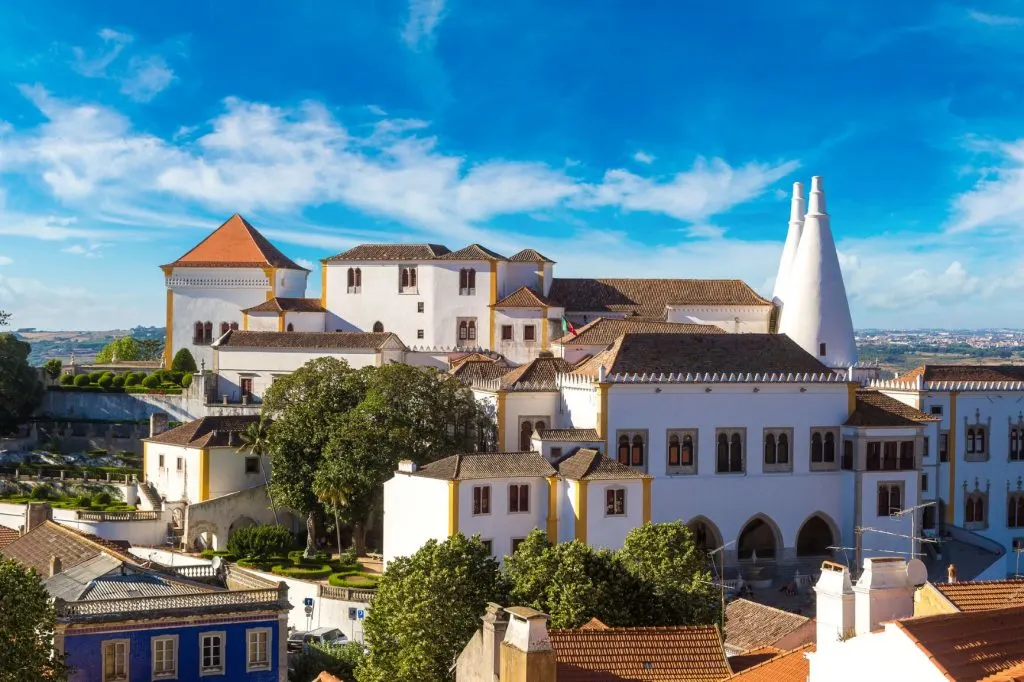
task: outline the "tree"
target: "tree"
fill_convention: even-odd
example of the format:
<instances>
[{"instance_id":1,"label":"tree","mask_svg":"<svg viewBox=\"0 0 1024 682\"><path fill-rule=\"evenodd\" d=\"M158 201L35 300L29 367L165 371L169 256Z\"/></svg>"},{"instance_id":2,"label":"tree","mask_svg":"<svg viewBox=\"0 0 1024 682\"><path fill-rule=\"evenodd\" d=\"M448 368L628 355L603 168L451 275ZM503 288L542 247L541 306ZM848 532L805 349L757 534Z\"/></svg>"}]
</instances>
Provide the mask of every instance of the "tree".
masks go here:
<instances>
[{"instance_id":1,"label":"tree","mask_svg":"<svg viewBox=\"0 0 1024 682\"><path fill-rule=\"evenodd\" d=\"M144 361L154 361L160 359L163 353L165 342L159 339L138 339L140 353L139 360Z\"/></svg>"},{"instance_id":2,"label":"tree","mask_svg":"<svg viewBox=\"0 0 1024 682\"><path fill-rule=\"evenodd\" d=\"M289 681L294 682L308 682L317 678L320 672L325 671L346 682L355 682L354 672L364 657L364 646L357 642L349 642L341 645L309 643L301 654L295 657L289 670Z\"/></svg>"},{"instance_id":3,"label":"tree","mask_svg":"<svg viewBox=\"0 0 1024 682\"><path fill-rule=\"evenodd\" d=\"M366 643L371 651L357 670L356 678L362 682L390 682L394 680L440 681L450 679L448 672L456 657L474 633L488 602L505 602L498 565L478 537L468 538L458 534L442 542L429 541L410 557L400 557L390 563L380 581L370 610L364 623Z\"/></svg>"},{"instance_id":4,"label":"tree","mask_svg":"<svg viewBox=\"0 0 1024 682\"><path fill-rule=\"evenodd\" d=\"M26 570L14 561L0 557L0 640L5 644L0 649L0 682L62 682L66 680L70 671L64 660L64 656L55 651L53 641L55 626L55 613L42 579L34 570Z\"/></svg>"},{"instance_id":5,"label":"tree","mask_svg":"<svg viewBox=\"0 0 1024 682\"><path fill-rule=\"evenodd\" d=\"M0 334L0 434L11 432L19 425L27 420L42 401L43 386L39 380L37 371L27 363L31 348L28 343L19 340L11 333Z\"/></svg>"},{"instance_id":6,"label":"tree","mask_svg":"<svg viewBox=\"0 0 1024 682\"><path fill-rule=\"evenodd\" d=\"M180 348L175 354L172 360L171 369L172 371L196 373L198 370L194 357L187 348Z\"/></svg>"},{"instance_id":7,"label":"tree","mask_svg":"<svg viewBox=\"0 0 1024 682\"><path fill-rule=\"evenodd\" d=\"M55 381L60 377L62 369L62 361L57 358L50 358L43 365L43 369L45 373L50 379L51 381Z\"/></svg>"},{"instance_id":8,"label":"tree","mask_svg":"<svg viewBox=\"0 0 1024 682\"><path fill-rule=\"evenodd\" d=\"M131 336L125 336L113 340L105 345L97 354L95 360L96 363L109 363L115 361L133 362L139 360L141 355L141 348L139 342Z\"/></svg>"},{"instance_id":9,"label":"tree","mask_svg":"<svg viewBox=\"0 0 1024 682\"><path fill-rule=\"evenodd\" d=\"M0 309L0 327L5 326L8 324L11 317L11 314Z\"/></svg>"},{"instance_id":10,"label":"tree","mask_svg":"<svg viewBox=\"0 0 1024 682\"><path fill-rule=\"evenodd\" d=\"M277 510L270 488L269 474L263 464L263 457L268 449L268 431L266 418L262 414L259 420L248 425L240 435L242 443L238 449L238 453L257 457L260 469L263 474L266 488L276 526L279 522ZM191 384L191 373L188 377ZM187 388L183 380L182 385Z\"/></svg>"}]
</instances>

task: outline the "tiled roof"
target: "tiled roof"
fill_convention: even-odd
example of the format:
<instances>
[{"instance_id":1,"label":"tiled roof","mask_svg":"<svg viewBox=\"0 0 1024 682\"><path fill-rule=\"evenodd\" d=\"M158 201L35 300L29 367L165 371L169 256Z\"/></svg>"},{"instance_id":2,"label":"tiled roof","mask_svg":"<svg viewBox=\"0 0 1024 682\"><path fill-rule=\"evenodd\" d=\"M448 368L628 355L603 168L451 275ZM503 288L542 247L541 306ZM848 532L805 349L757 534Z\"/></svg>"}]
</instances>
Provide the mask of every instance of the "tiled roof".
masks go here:
<instances>
[{"instance_id":1,"label":"tiled roof","mask_svg":"<svg viewBox=\"0 0 1024 682\"><path fill-rule=\"evenodd\" d=\"M856 396L856 407L844 425L852 427L897 427L920 426L926 423L940 420L940 418L925 413L876 390L868 389L858 389Z\"/></svg>"},{"instance_id":2,"label":"tiled roof","mask_svg":"<svg viewBox=\"0 0 1024 682\"><path fill-rule=\"evenodd\" d=\"M556 656L558 682L719 682L731 674L716 626L697 626L614 628L600 629L550 630L549 637Z\"/></svg>"},{"instance_id":3,"label":"tiled roof","mask_svg":"<svg viewBox=\"0 0 1024 682\"><path fill-rule=\"evenodd\" d=\"M960 382L965 381L988 382L1017 382L1024 381L1024 365L922 365L899 376L891 381L900 383L914 384L920 376L924 382Z\"/></svg>"},{"instance_id":4,"label":"tiled roof","mask_svg":"<svg viewBox=\"0 0 1024 682\"><path fill-rule=\"evenodd\" d=\"M450 353L448 356L449 366L453 369L463 362L470 361L494 361L499 358L478 352L461 352L459 353Z\"/></svg>"},{"instance_id":5,"label":"tiled roof","mask_svg":"<svg viewBox=\"0 0 1024 682\"><path fill-rule=\"evenodd\" d=\"M553 357L549 355L542 355L506 373L501 378L501 387L507 390L557 390L555 380L557 374L568 373L572 368L564 359Z\"/></svg>"},{"instance_id":6,"label":"tiled roof","mask_svg":"<svg viewBox=\"0 0 1024 682\"><path fill-rule=\"evenodd\" d=\"M61 560L62 568L66 570L98 555L103 551L131 564L138 561L126 551L128 543L105 540L93 535L87 534L48 520L40 524L14 542L0 550L3 555L39 572L41 575L48 576L51 556L56 556Z\"/></svg>"},{"instance_id":7,"label":"tiled roof","mask_svg":"<svg viewBox=\"0 0 1024 682\"><path fill-rule=\"evenodd\" d=\"M1024 578L1013 580L981 581L972 581L949 583L932 583L932 587L938 591L957 609L962 612L973 612L1003 608L1016 605L1024 605Z\"/></svg>"},{"instance_id":8,"label":"tiled roof","mask_svg":"<svg viewBox=\"0 0 1024 682\"><path fill-rule=\"evenodd\" d=\"M374 350L379 349L392 339L402 343L398 336L391 332L284 332L231 330L214 345L220 348L263 348L267 349L290 348L336 350Z\"/></svg>"},{"instance_id":9,"label":"tiled roof","mask_svg":"<svg viewBox=\"0 0 1024 682\"><path fill-rule=\"evenodd\" d=\"M810 673L808 660L805 654L814 652L816 648L815 644L808 644L801 647L774 657L766 661L737 673L726 679L742 682L807 682Z\"/></svg>"},{"instance_id":10,"label":"tiled roof","mask_svg":"<svg viewBox=\"0 0 1024 682\"><path fill-rule=\"evenodd\" d=\"M445 254L441 257L441 260L491 261L503 261L508 260L503 256L482 246L474 243L456 251Z\"/></svg>"},{"instance_id":11,"label":"tiled roof","mask_svg":"<svg viewBox=\"0 0 1024 682\"><path fill-rule=\"evenodd\" d=\"M265 312L326 312L319 299L307 298L298 298L274 297L264 302L252 307L243 310L244 313Z\"/></svg>"},{"instance_id":12,"label":"tiled roof","mask_svg":"<svg viewBox=\"0 0 1024 682\"><path fill-rule=\"evenodd\" d=\"M648 474L605 457L597 450L582 448L573 453L568 455L556 462L558 473L565 478L573 480L614 480L651 478Z\"/></svg>"},{"instance_id":13,"label":"tiled roof","mask_svg":"<svg viewBox=\"0 0 1024 682\"><path fill-rule=\"evenodd\" d=\"M523 286L502 299L493 304L492 308L541 308L559 305L546 299L533 289L529 287Z\"/></svg>"},{"instance_id":14,"label":"tiled roof","mask_svg":"<svg viewBox=\"0 0 1024 682\"><path fill-rule=\"evenodd\" d=\"M541 441L566 442L596 442L603 441L596 429L588 428L569 428L565 429L545 429L538 432Z\"/></svg>"},{"instance_id":15,"label":"tiled roof","mask_svg":"<svg viewBox=\"0 0 1024 682\"><path fill-rule=\"evenodd\" d=\"M467 385L476 380L497 380L509 371L510 367L506 361L489 359L482 360L472 359L461 361L449 370L449 374Z\"/></svg>"},{"instance_id":16,"label":"tiled roof","mask_svg":"<svg viewBox=\"0 0 1024 682\"><path fill-rule=\"evenodd\" d=\"M5 526L0 526L0 549L4 548L12 543L20 537L20 533L18 530L9 528Z\"/></svg>"},{"instance_id":17,"label":"tiled roof","mask_svg":"<svg viewBox=\"0 0 1024 682\"><path fill-rule=\"evenodd\" d=\"M745 283L740 280L654 279L579 279L553 278L548 298L560 303L567 311L580 312L611 312L633 314L651 318L662 318L667 305L695 306L770 306L770 302L760 296Z\"/></svg>"},{"instance_id":18,"label":"tiled roof","mask_svg":"<svg viewBox=\"0 0 1024 682\"><path fill-rule=\"evenodd\" d=\"M600 317L577 329L577 336L569 332L554 342L563 345L583 345L606 346L612 343L624 333L663 333L686 334L725 334L724 330L714 325L706 325L682 323L673 323L657 320L634 318L610 318Z\"/></svg>"},{"instance_id":19,"label":"tiled roof","mask_svg":"<svg viewBox=\"0 0 1024 682\"><path fill-rule=\"evenodd\" d=\"M1010 667L1010 668L993 674L980 680L980 682L1024 682L1024 663Z\"/></svg>"},{"instance_id":20,"label":"tiled roof","mask_svg":"<svg viewBox=\"0 0 1024 682\"><path fill-rule=\"evenodd\" d=\"M707 335L627 333L620 337L609 350L604 351L573 371L578 374L597 377L599 365L605 365L608 374L681 373L829 373L828 368L786 336L771 334L723 334Z\"/></svg>"},{"instance_id":21,"label":"tiled roof","mask_svg":"<svg viewBox=\"0 0 1024 682\"><path fill-rule=\"evenodd\" d=\"M607 625L595 617L590 619L587 623L583 624L579 629L584 630L606 630L610 628Z\"/></svg>"},{"instance_id":22,"label":"tiled roof","mask_svg":"<svg viewBox=\"0 0 1024 682\"><path fill-rule=\"evenodd\" d=\"M737 599L726 605L725 646L730 652L743 653L761 647L773 644L809 621L808 617L795 614L745 599Z\"/></svg>"},{"instance_id":23,"label":"tiled roof","mask_svg":"<svg viewBox=\"0 0 1024 682\"><path fill-rule=\"evenodd\" d=\"M324 261L426 261L439 259L451 251L445 246L437 244L360 244L344 252L328 258Z\"/></svg>"},{"instance_id":24,"label":"tiled roof","mask_svg":"<svg viewBox=\"0 0 1024 682\"><path fill-rule=\"evenodd\" d=\"M900 620L895 623L931 660L935 667L950 680L980 680L994 673L1007 670L1024 662L1024 637L1020 636L1024 623L1024 606L1009 608L939 615Z\"/></svg>"},{"instance_id":25,"label":"tiled roof","mask_svg":"<svg viewBox=\"0 0 1024 682\"><path fill-rule=\"evenodd\" d=\"M537 251L530 248L526 248L511 256L508 260L511 262L538 262L555 263L553 261Z\"/></svg>"},{"instance_id":26,"label":"tiled roof","mask_svg":"<svg viewBox=\"0 0 1024 682\"><path fill-rule=\"evenodd\" d=\"M764 646L750 651L743 654L732 655L727 659L734 674L738 673L765 662L774 659L784 652L780 649L770 646Z\"/></svg>"},{"instance_id":27,"label":"tiled roof","mask_svg":"<svg viewBox=\"0 0 1024 682\"><path fill-rule=\"evenodd\" d=\"M187 253L169 265L176 267L270 267L307 271L282 253L240 215L236 213Z\"/></svg>"},{"instance_id":28,"label":"tiled roof","mask_svg":"<svg viewBox=\"0 0 1024 682\"><path fill-rule=\"evenodd\" d=\"M521 477L547 477L556 475L556 470L537 452L522 452L484 453L474 453L453 455L420 467L413 475L444 480L468 480Z\"/></svg>"},{"instance_id":29,"label":"tiled roof","mask_svg":"<svg viewBox=\"0 0 1024 682\"><path fill-rule=\"evenodd\" d=\"M260 421L260 415L246 415L244 416L208 416L181 425L148 439L151 442L200 448L209 447L225 447L231 445L241 447L242 443L240 435L251 425Z\"/></svg>"}]
</instances>

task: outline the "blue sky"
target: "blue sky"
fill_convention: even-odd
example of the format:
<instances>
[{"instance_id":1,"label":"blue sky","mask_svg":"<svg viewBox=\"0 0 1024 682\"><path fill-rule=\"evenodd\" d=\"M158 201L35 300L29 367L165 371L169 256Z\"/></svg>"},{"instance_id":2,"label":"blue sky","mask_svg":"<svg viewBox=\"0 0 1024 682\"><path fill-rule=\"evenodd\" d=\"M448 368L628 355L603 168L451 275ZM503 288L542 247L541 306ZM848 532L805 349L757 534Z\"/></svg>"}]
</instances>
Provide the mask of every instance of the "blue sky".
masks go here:
<instances>
[{"instance_id":1,"label":"blue sky","mask_svg":"<svg viewBox=\"0 0 1024 682\"><path fill-rule=\"evenodd\" d=\"M791 182L823 175L856 326L920 327L1022 326L1024 284L1024 1L892 3L742 2L728 6L707 2L391 0L155 3L39 0L0 7L0 307L15 313L15 326L86 329L163 323L163 281L157 266L175 259L237 210L294 258L310 262L365 241L440 241L455 249L475 240L507 254L530 245L555 259L562 276L739 277L768 294L785 234Z\"/></svg>"}]
</instances>

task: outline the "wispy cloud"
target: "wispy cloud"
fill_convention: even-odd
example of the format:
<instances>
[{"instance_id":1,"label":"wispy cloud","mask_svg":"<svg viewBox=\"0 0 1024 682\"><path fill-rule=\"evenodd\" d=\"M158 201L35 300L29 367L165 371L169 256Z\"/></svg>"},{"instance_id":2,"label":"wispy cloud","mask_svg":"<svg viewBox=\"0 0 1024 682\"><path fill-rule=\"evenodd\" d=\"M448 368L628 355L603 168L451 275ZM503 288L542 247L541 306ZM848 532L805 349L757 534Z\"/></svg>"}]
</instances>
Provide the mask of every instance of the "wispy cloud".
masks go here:
<instances>
[{"instance_id":1,"label":"wispy cloud","mask_svg":"<svg viewBox=\"0 0 1024 682\"><path fill-rule=\"evenodd\" d=\"M409 16L401 35L404 42L412 49L420 49L424 44L428 45L432 42L435 30L442 20L446 0L409 0Z\"/></svg>"},{"instance_id":2,"label":"wispy cloud","mask_svg":"<svg viewBox=\"0 0 1024 682\"><path fill-rule=\"evenodd\" d=\"M108 28L104 28L97 33L102 42L101 49L90 55L83 47L73 47L72 50L75 57L73 64L74 69L82 75L91 78L107 78L107 69L133 40L131 35Z\"/></svg>"},{"instance_id":3,"label":"wispy cloud","mask_svg":"<svg viewBox=\"0 0 1024 682\"><path fill-rule=\"evenodd\" d=\"M157 55L152 55L148 57L134 57L130 59L126 73L120 80L122 93L139 102L149 102L158 94L169 87L176 79L175 73L167 64L164 58Z\"/></svg>"},{"instance_id":4,"label":"wispy cloud","mask_svg":"<svg viewBox=\"0 0 1024 682\"><path fill-rule=\"evenodd\" d=\"M971 9L967 11L967 16L973 21L990 26L1001 27L1018 27L1024 25L1024 18L1017 16L994 14Z\"/></svg>"},{"instance_id":5,"label":"wispy cloud","mask_svg":"<svg viewBox=\"0 0 1024 682\"><path fill-rule=\"evenodd\" d=\"M0 266L4 266L13 264L13 259L9 257L5 256L0 256Z\"/></svg>"},{"instance_id":6,"label":"wispy cloud","mask_svg":"<svg viewBox=\"0 0 1024 682\"><path fill-rule=\"evenodd\" d=\"M953 217L947 228L949 232L954 233L984 228L1024 228L1024 138L1012 142L968 140L969 148L987 161L973 187L953 199Z\"/></svg>"},{"instance_id":7,"label":"wispy cloud","mask_svg":"<svg viewBox=\"0 0 1024 682\"><path fill-rule=\"evenodd\" d=\"M105 27L98 34L102 41L101 48L92 54L82 47L72 47L74 58L73 66L77 72L86 77L113 80L119 82L121 93L138 102L148 102L176 81L176 75L162 56L155 54L133 56L125 62L119 59L124 51L135 41L132 35Z\"/></svg>"},{"instance_id":8,"label":"wispy cloud","mask_svg":"<svg viewBox=\"0 0 1024 682\"><path fill-rule=\"evenodd\" d=\"M640 163L645 164L650 164L654 161L656 157L646 152L639 150L633 156L634 160Z\"/></svg>"},{"instance_id":9,"label":"wispy cloud","mask_svg":"<svg viewBox=\"0 0 1024 682\"><path fill-rule=\"evenodd\" d=\"M60 250L64 253L75 255L79 255L88 258L96 258L101 256L102 244L94 243L89 245L79 244L74 244Z\"/></svg>"}]
</instances>

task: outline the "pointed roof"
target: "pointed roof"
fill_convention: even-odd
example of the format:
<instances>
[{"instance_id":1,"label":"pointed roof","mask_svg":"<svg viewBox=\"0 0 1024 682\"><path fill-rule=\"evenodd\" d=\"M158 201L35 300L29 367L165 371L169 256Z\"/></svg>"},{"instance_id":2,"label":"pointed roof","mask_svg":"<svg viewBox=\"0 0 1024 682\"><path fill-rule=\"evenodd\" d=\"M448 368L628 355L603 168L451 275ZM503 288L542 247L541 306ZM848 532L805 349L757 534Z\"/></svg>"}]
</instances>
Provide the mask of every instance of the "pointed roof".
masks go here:
<instances>
[{"instance_id":1,"label":"pointed roof","mask_svg":"<svg viewBox=\"0 0 1024 682\"><path fill-rule=\"evenodd\" d=\"M648 474L622 464L605 456L598 450L585 448L581 448L554 463L563 478L574 480L613 480L654 478Z\"/></svg>"},{"instance_id":2,"label":"pointed roof","mask_svg":"<svg viewBox=\"0 0 1024 682\"><path fill-rule=\"evenodd\" d=\"M546 299L533 289L524 285L491 306L494 308L542 308L558 305Z\"/></svg>"},{"instance_id":3,"label":"pointed roof","mask_svg":"<svg viewBox=\"0 0 1024 682\"><path fill-rule=\"evenodd\" d=\"M808 210L791 272L786 284L788 300L783 305L779 332L788 336L808 352L818 357L821 345L825 345L825 354L819 357L829 367L846 367L856 365L858 356L847 295L825 204L825 198L820 176L815 176L812 181Z\"/></svg>"},{"instance_id":4,"label":"pointed roof","mask_svg":"<svg viewBox=\"0 0 1024 682\"><path fill-rule=\"evenodd\" d=\"M260 421L259 415L242 415L236 416L219 415L204 417L181 425L145 440L153 442L199 448L208 447L222 447L230 445L242 446L240 435L251 425Z\"/></svg>"},{"instance_id":5,"label":"pointed roof","mask_svg":"<svg viewBox=\"0 0 1024 682\"><path fill-rule=\"evenodd\" d=\"M504 256L484 247L479 244L475 243L467 246L462 249L442 255L441 260L491 261L503 261L507 260Z\"/></svg>"},{"instance_id":6,"label":"pointed roof","mask_svg":"<svg viewBox=\"0 0 1024 682\"><path fill-rule=\"evenodd\" d=\"M885 394L873 389L857 389L855 409L843 425L853 427L919 427L929 422L941 421L940 417L930 415Z\"/></svg>"},{"instance_id":7,"label":"pointed roof","mask_svg":"<svg viewBox=\"0 0 1024 682\"><path fill-rule=\"evenodd\" d=\"M527 248L520 251L507 259L511 262L527 262L536 263L540 262L549 263L556 263L542 254L535 250L530 248Z\"/></svg>"},{"instance_id":8,"label":"pointed roof","mask_svg":"<svg viewBox=\"0 0 1024 682\"><path fill-rule=\"evenodd\" d=\"M273 313L288 312L302 313L300 312L321 313L326 312L319 299L309 298L300 298L274 297L266 301L255 306L242 310L243 314L267 312Z\"/></svg>"},{"instance_id":9,"label":"pointed roof","mask_svg":"<svg viewBox=\"0 0 1024 682\"><path fill-rule=\"evenodd\" d=\"M803 228L805 216L805 210L803 194L803 184L796 181L793 186L793 194L791 202L791 213L788 232L781 258L773 293L773 298L785 301L784 289L789 279Z\"/></svg>"},{"instance_id":10,"label":"pointed roof","mask_svg":"<svg viewBox=\"0 0 1024 682\"><path fill-rule=\"evenodd\" d=\"M104 553L129 563L136 563L140 561L126 551L129 543L106 540L71 528L50 520L46 520L1 550L0 554L40 573L45 576L49 574L49 564L51 557L57 556L65 570Z\"/></svg>"},{"instance_id":11,"label":"pointed roof","mask_svg":"<svg viewBox=\"0 0 1024 682\"><path fill-rule=\"evenodd\" d=\"M171 267L261 268L270 267L303 271L308 272L306 268L301 267L282 253L237 212L221 225L191 250L169 265Z\"/></svg>"},{"instance_id":12,"label":"pointed roof","mask_svg":"<svg viewBox=\"0 0 1024 682\"><path fill-rule=\"evenodd\" d=\"M536 390L557 390L556 375L567 373L573 368L562 358L555 357L549 352L543 352L540 356L504 374L501 378L501 387L506 390L521 390L525 391Z\"/></svg>"}]
</instances>

